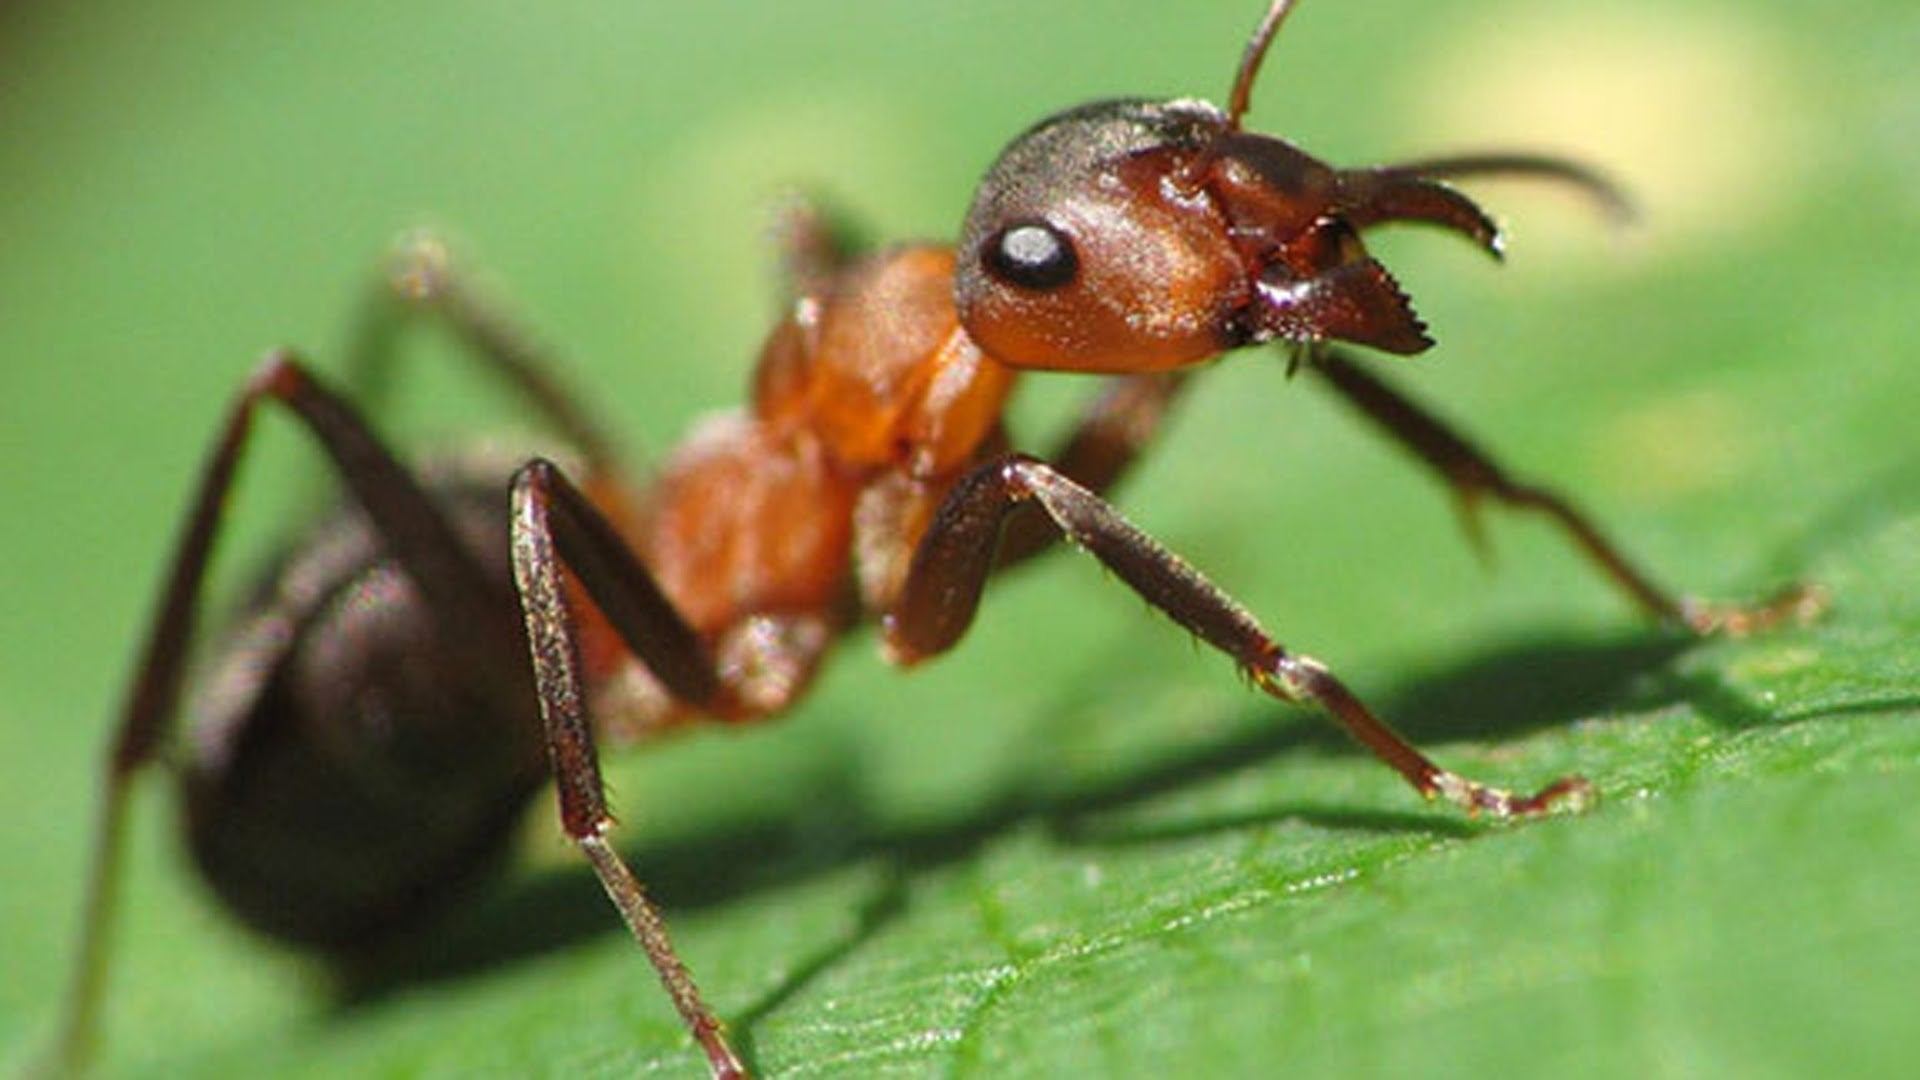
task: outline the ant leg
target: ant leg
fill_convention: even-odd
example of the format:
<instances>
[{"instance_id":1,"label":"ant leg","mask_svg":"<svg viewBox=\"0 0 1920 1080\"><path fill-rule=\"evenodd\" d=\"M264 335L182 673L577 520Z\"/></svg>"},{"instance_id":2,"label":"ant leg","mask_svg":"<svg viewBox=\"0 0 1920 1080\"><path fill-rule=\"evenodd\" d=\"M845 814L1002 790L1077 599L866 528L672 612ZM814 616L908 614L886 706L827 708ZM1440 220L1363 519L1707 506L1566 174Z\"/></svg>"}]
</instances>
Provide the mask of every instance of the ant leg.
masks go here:
<instances>
[{"instance_id":1,"label":"ant leg","mask_svg":"<svg viewBox=\"0 0 1920 1080\"><path fill-rule=\"evenodd\" d=\"M847 265L856 247L845 225L833 214L803 192L793 191L784 196L776 210L772 232L780 257L780 265L788 302L799 302L824 296L834 276Z\"/></svg>"},{"instance_id":2,"label":"ant leg","mask_svg":"<svg viewBox=\"0 0 1920 1080\"><path fill-rule=\"evenodd\" d=\"M384 400L395 342L402 329L424 314L439 317L480 364L531 406L534 412L585 458L592 473L611 475L620 459L616 443L590 415L578 397L563 387L553 372L557 366L547 352L491 298L476 290L455 264L445 243L428 232L406 235L390 255L379 284L361 314L349 352L344 386L369 412Z\"/></svg>"},{"instance_id":3,"label":"ant leg","mask_svg":"<svg viewBox=\"0 0 1920 1080\"><path fill-rule=\"evenodd\" d=\"M1185 372L1111 377L1086 407L1055 453L1057 471L1099 495L1118 482L1157 432L1163 418L1188 377ZM903 474L890 477L872 487L855 518L862 605L866 611L879 615L895 607L915 549L953 486L951 477L921 482ZM1002 572L1050 551L1061 537L1060 528L1045 514L1027 507L1010 515L1001 531L993 571ZM998 456L1006 451L1004 433L999 433L980 454Z\"/></svg>"},{"instance_id":4,"label":"ant leg","mask_svg":"<svg viewBox=\"0 0 1920 1080\"><path fill-rule=\"evenodd\" d=\"M1289 653L1267 635L1252 615L1190 565L1129 522L1111 505L1038 459L1014 454L974 469L956 485L916 551L901 598L882 623L891 654L909 663L944 651L958 641L972 620L992 564L996 539L1008 514L1023 502L1037 503L1074 544L1091 554L1147 601L1201 640L1231 657L1262 691L1283 701L1316 704L1426 797L1441 797L1472 814L1484 812L1503 817L1586 807L1595 795L1590 783L1577 775L1557 779L1533 795L1519 796L1438 767L1378 718L1319 661Z\"/></svg>"},{"instance_id":5,"label":"ant leg","mask_svg":"<svg viewBox=\"0 0 1920 1080\"><path fill-rule=\"evenodd\" d=\"M110 914L117 888L127 795L134 776L153 759L176 719L185 660L196 620L199 593L212 553L229 491L259 404L274 400L289 408L314 434L396 557L439 615L450 647L464 651L474 671L510 672L519 646L508 604L416 482L343 401L320 386L288 352L274 352L258 367L230 408L206 465L165 577L162 594L106 757L103 797L89 864L79 946L60 1020L52 1065L56 1074L78 1071L90 1052L104 970Z\"/></svg>"},{"instance_id":6,"label":"ant leg","mask_svg":"<svg viewBox=\"0 0 1920 1080\"><path fill-rule=\"evenodd\" d=\"M1673 595L1635 566L1581 511L1552 491L1513 479L1482 451L1339 351L1328 350L1308 366L1324 378L1350 403L1438 472L1453 487L1471 543L1484 554L1487 546L1477 516L1478 500L1488 496L1517 509L1538 511L1557 523L1608 578L1649 615L1697 634L1724 633L1738 637L1791 620L1811 620L1824 606L1825 594L1817 588L1795 584L1754 605L1724 605Z\"/></svg>"},{"instance_id":7,"label":"ant leg","mask_svg":"<svg viewBox=\"0 0 1920 1080\"><path fill-rule=\"evenodd\" d=\"M1087 407L1056 451L1048 456L1060 473L1098 495L1112 490L1156 435L1163 420L1189 376L1186 372L1113 377ZM1041 513L1020 513L1009 519L1001 536L997 557L997 569L1006 569L1047 551L1062 535L1051 519Z\"/></svg>"},{"instance_id":8,"label":"ant leg","mask_svg":"<svg viewBox=\"0 0 1920 1080\"><path fill-rule=\"evenodd\" d=\"M716 1078L744 1077L745 1071L668 937L663 917L633 873L607 841L614 820L607 806L590 721L586 713L587 688L580 657L577 626L567 604L565 570L571 572L632 650L681 702L724 713L729 692L701 641L613 529L552 463L536 458L516 473L512 484L511 555L530 647L536 688L565 832L587 857L607 893L650 960L681 1017L704 1050Z\"/></svg>"}]
</instances>

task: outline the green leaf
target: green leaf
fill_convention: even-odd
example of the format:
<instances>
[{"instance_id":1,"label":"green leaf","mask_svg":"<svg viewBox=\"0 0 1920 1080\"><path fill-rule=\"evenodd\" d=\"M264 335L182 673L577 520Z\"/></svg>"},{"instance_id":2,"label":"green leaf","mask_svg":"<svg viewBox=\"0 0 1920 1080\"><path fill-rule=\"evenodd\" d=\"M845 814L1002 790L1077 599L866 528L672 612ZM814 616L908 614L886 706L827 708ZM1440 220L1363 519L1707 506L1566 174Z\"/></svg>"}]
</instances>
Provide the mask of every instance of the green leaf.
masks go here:
<instances>
[{"instance_id":1,"label":"green leaf","mask_svg":"<svg viewBox=\"0 0 1920 1080\"><path fill-rule=\"evenodd\" d=\"M1120 502L1452 768L1520 788L1579 771L1604 793L1593 813L1507 827L1427 805L1313 715L1268 703L1085 561L1062 555L995 588L963 648L908 678L886 671L859 634L794 716L749 730L703 732L611 763L622 847L663 902L680 948L757 1068L768 1075L1341 1075L1452 1071L1614 1075L1894 1075L1920 1065L1911 1007L1920 882L1920 465L1914 372L1920 17L1892 0L1845 6L1457 3L1304 4L1276 46L1250 121L1344 163L1531 141L1589 153L1646 195L1646 226L1611 237L1575 203L1486 188L1513 233L1505 268L1424 231L1377 243L1443 344L1391 373L1514 468L1574 496L1662 580L1729 597L1809 579L1835 598L1823 622L1745 640L1684 643L1645 627L1551 528L1491 509L1492 574L1460 542L1443 490L1272 355L1236 355L1208 374ZM192 476L224 403L264 347L293 342L336 371L354 304L391 236L422 222L446 229L536 326L637 449L660 454L699 411L736 402L775 295L760 226L783 183L822 190L879 236L951 236L978 174L1005 139L1051 109L1113 93L1222 95L1258 5L778 5L196 4L11 5L0 16L0 447L12 519L0 545L0 866L0 1069L23 1064L46 1041L72 941L99 750ZM170 784L156 774L139 789L106 1011L105 1075L700 1075L701 1061L589 873L557 839L547 795L528 813L524 860L471 910L422 938L410 967L344 1001L315 965L233 927L185 863ZM525 423L425 338L382 425L416 448L490 434L517 448ZM311 450L274 423L247 472L219 577L229 595L322 486ZM1086 390L1070 378L1033 381L1015 421L1038 434Z\"/></svg>"}]
</instances>

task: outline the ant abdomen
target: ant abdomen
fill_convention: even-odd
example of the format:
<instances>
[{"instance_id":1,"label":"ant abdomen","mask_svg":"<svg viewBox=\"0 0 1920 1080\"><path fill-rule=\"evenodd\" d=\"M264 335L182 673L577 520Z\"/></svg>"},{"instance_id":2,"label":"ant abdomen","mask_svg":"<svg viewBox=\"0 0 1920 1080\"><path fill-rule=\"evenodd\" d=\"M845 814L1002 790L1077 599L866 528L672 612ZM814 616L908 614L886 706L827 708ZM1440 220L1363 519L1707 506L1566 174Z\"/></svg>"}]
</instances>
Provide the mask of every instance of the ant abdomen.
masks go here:
<instances>
[{"instance_id":1,"label":"ant abdomen","mask_svg":"<svg viewBox=\"0 0 1920 1080\"><path fill-rule=\"evenodd\" d=\"M358 512L330 516L280 564L228 638L205 682L182 766L187 845L211 886L246 923L272 936L329 950L364 947L422 923L454 902L499 861L526 801L546 774L531 680L520 678L519 693L503 696L465 669L443 639L433 612ZM494 584L503 610L512 610L501 481L435 489L443 510Z\"/></svg>"}]
</instances>

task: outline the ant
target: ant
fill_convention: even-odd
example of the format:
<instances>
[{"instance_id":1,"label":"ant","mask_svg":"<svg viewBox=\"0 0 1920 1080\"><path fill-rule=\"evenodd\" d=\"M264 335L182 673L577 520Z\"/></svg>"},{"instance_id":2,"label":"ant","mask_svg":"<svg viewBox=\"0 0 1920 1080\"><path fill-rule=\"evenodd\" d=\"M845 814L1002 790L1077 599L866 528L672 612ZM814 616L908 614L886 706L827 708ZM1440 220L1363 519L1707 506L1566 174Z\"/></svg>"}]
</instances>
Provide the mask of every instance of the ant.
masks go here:
<instances>
[{"instance_id":1,"label":"ant","mask_svg":"<svg viewBox=\"0 0 1920 1080\"><path fill-rule=\"evenodd\" d=\"M1743 634L1819 611L1821 593L1795 585L1754 606L1703 604L1657 586L1565 498L1519 480L1336 343L1410 356L1433 344L1409 300L1361 239L1373 225L1411 221L1445 228L1500 256L1497 226L1446 180L1508 174L1572 184L1618 212L1626 200L1600 175L1570 160L1527 154L1474 155L1336 170L1283 140L1242 130L1256 73L1293 0L1272 0L1245 49L1225 109L1194 99L1101 101L1055 114L1013 140L982 179L955 247L917 244L850 256L817 213L794 209L783 234L792 304L763 345L746 409L709 421L666 459L649 485L633 484L601 431L518 330L482 299L430 239L404 247L357 356L376 357L405 316L437 316L561 435L575 459L567 468L537 457L511 473L470 463L414 473L392 454L351 404L289 351L269 353L233 402L202 472L108 756L83 929L55 1065L77 1071L92 1039L129 784L172 735L201 589L234 471L262 406L286 408L316 439L358 505L320 525L277 565L213 663L181 773L187 846L215 892L247 923L278 938L339 957L400 935L444 909L497 863L528 798L551 779L565 833L587 858L719 1078L746 1075L638 878L612 846L595 741L634 742L699 721L746 722L779 714L803 696L833 642L866 618L875 622L886 659L905 668L947 651L966 633L989 578L1068 539L1277 700L1319 707L1420 792L1479 815L1526 816L1591 804L1593 785L1572 775L1519 795L1438 767L1378 718L1322 662L1285 650L1225 591L1129 522L1104 497L1151 440L1193 369L1231 350L1271 342L1442 477L1472 522L1483 499L1545 514L1645 614L1690 634ZM1101 373L1109 381L1049 459L1013 452L1001 416L1020 371Z\"/></svg>"}]
</instances>

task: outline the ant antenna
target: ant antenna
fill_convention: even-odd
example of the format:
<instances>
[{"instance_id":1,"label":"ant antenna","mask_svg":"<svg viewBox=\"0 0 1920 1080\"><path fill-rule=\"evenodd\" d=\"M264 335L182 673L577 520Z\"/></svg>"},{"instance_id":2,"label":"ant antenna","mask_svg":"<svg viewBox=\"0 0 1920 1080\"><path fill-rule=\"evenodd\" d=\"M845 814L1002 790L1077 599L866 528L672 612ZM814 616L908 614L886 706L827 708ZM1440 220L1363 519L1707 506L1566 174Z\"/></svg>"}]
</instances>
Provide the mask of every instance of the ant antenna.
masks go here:
<instances>
[{"instance_id":1,"label":"ant antenna","mask_svg":"<svg viewBox=\"0 0 1920 1080\"><path fill-rule=\"evenodd\" d=\"M1240 53L1240 69L1233 79L1233 94L1227 95L1227 131L1240 131L1240 117L1245 114L1249 99L1254 93L1254 77L1260 74L1260 61L1267 59L1267 47L1280 30L1287 13L1294 11L1294 0L1273 0L1273 4L1261 18L1259 27L1254 27L1254 36L1246 41L1246 52Z\"/></svg>"},{"instance_id":2,"label":"ant antenna","mask_svg":"<svg viewBox=\"0 0 1920 1080\"><path fill-rule=\"evenodd\" d=\"M1265 55L1281 24L1294 5L1295 0L1273 0L1254 32L1244 51L1228 101L1226 125L1174 175L1173 182L1181 192L1191 195L1201 187L1205 171L1219 155L1221 142L1227 137L1239 132L1241 119L1248 110L1252 86Z\"/></svg>"},{"instance_id":3,"label":"ant antenna","mask_svg":"<svg viewBox=\"0 0 1920 1080\"><path fill-rule=\"evenodd\" d=\"M1281 24L1294 5L1294 0L1274 0L1258 25L1243 54L1229 99L1227 128L1230 132L1239 130L1241 119L1249 109L1251 89L1265 55Z\"/></svg>"}]
</instances>

